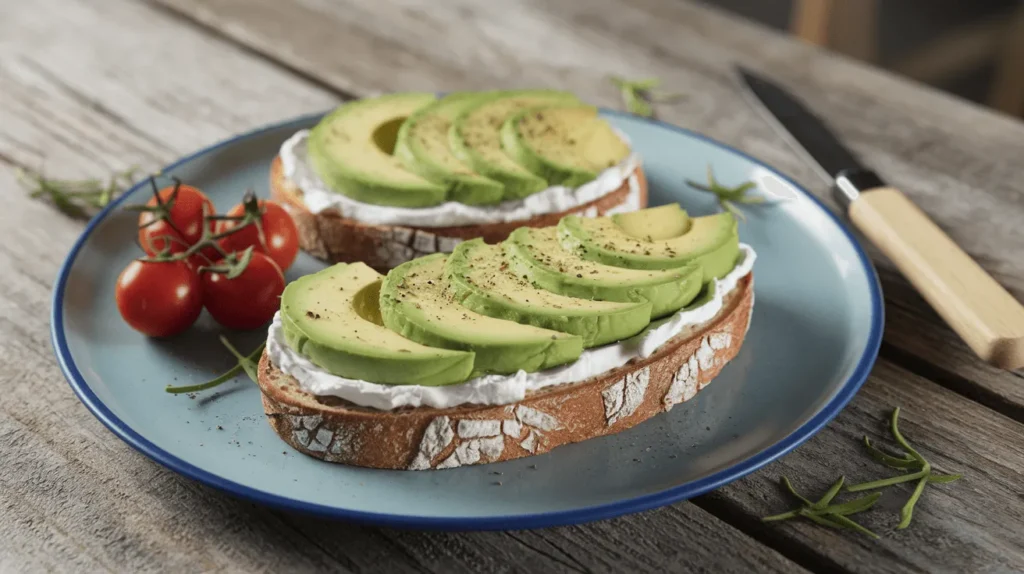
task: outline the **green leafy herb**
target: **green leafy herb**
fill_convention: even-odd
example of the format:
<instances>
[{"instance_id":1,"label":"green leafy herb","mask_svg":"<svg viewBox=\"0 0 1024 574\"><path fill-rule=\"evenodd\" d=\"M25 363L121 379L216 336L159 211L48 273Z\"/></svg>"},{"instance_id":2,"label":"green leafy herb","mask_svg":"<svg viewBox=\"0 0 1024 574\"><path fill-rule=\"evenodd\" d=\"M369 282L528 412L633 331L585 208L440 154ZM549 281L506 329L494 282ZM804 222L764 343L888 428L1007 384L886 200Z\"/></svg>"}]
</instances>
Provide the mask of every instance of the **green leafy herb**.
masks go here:
<instances>
[{"instance_id":1,"label":"green leafy herb","mask_svg":"<svg viewBox=\"0 0 1024 574\"><path fill-rule=\"evenodd\" d=\"M868 438L864 438L865 444L873 458L886 465L901 471L916 469L916 472L899 475L888 478L848 486L847 491L854 492L872 490L906 482L917 481L915 489L901 510L901 520L896 529L904 529L910 525L914 507L923 493L925 486L930 483L940 484L952 482L961 478L961 474L936 474L930 463L908 443L899 431L898 424L900 408L896 406L891 417L890 430L895 440L905 452L902 456L893 456L873 446Z\"/></svg>"},{"instance_id":2,"label":"green leafy herb","mask_svg":"<svg viewBox=\"0 0 1024 574\"><path fill-rule=\"evenodd\" d=\"M844 478L840 477L818 501L813 503L802 495L798 493L787 477L783 476L782 482L786 488L792 495L803 503L803 507L783 513L762 518L763 522L771 522L803 517L825 526L836 528L856 531L876 539L878 535L847 517L869 509L880 499L881 493L873 493L847 502L836 504L831 504L843 486Z\"/></svg>"},{"instance_id":3,"label":"green leafy herb","mask_svg":"<svg viewBox=\"0 0 1024 574\"><path fill-rule=\"evenodd\" d=\"M870 456L880 463L905 473L895 476L848 486L844 490L851 492L875 490L907 482L917 482L913 492L901 510L901 520L896 529L904 529L910 525L914 507L922 495L927 484L942 484L952 482L963 477L959 474L937 474L928 461L910 445L898 429L899 406L891 415L890 430L895 440L904 452L896 455L874 446L868 437L864 436L864 444ZM804 517L824 526L852 529L877 538L875 534L849 519L848 515L870 509L881 495L879 491L845 503L831 504L843 486L844 478L840 477L818 502L812 503L798 493L788 479L783 476L781 481L789 491L805 505L800 508L761 519L766 522L780 521L797 517Z\"/></svg>"},{"instance_id":4,"label":"green leafy herb","mask_svg":"<svg viewBox=\"0 0 1024 574\"><path fill-rule=\"evenodd\" d=\"M661 81L656 78L651 78L639 80L627 80L618 76L612 76L608 79L619 89L624 104L629 112L644 117L654 117L653 103L667 103L677 101L684 97L680 94L663 92L654 89L660 85Z\"/></svg>"},{"instance_id":5,"label":"green leafy herb","mask_svg":"<svg viewBox=\"0 0 1024 574\"><path fill-rule=\"evenodd\" d=\"M242 355L223 335L219 340L237 360L237 364L226 372L207 382L195 385L185 386L169 386L165 388L166 392L173 394L194 393L216 387L225 382L232 379L244 371L253 382L258 382L258 360L263 351L265 343L261 343L258 347L247 356Z\"/></svg>"},{"instance_id":6,"label":"green leafy herb","mask_svg":"<svg viewBox=\"0 0 1024 574\"><path fill-rule=\"evenodd\" d=\"M126 170L113 174L108 182L104 183L97 179L69 180L47 178L40 173L31 170L21 169L17 171L18 180L33 198L45 198L52 202L59 210L70 217L81 219L91 217L90 212L104 208L115 198L134 183L135 175L139 171L137 167L131 167Z\"/></svg>"},{"instance_id":7,"label":"green leafy herb","mask_svg":"<svg viewBox=\"0 0 1024 574\"><path fill-rule=\"evenodd\" d=\"M747 181L735 187L727 187L718 182L714 176L713 170L710 163L707 168L707 184L703 184L689 180L685 182L693 188L715 194L720 205L739 219L745 221L745 217L736 204L759 204L764 202L764 198L759 196L746 196L748 191L756 187L753 182Z\"/></svg>"}]
</instances>

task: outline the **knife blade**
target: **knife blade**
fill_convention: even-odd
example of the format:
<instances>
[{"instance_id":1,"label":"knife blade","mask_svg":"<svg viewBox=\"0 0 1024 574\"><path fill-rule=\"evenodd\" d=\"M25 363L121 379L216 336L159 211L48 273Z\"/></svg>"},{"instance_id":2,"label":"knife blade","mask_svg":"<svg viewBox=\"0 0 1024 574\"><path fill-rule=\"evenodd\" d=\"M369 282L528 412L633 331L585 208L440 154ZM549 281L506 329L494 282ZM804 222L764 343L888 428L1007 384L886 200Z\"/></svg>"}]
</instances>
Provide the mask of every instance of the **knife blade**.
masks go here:
<instances>
[{"instance_id":1,"label":"knife blade","mask_svg":"<svg viewBox=\"0 0 1024 574\"><path fill-rule=\"evenodd\" d=\"M744 92L752 104L798 154L804 157L831 186L836 200L854 225L886 255L925 299L978 356L996 366L1007 369L1024 368L1024 307L988 274L903 193L886 183L843 144L826 123L790 92L776 83L738 65L737 72L745 88Z\"/></svg>"},{"instance_id":2,"label":"knife blade","mask_svg":"<svg viewBox=\"0 0 1024 574\"><path fill-rule=\"evenodd\" d=\"M744 93L753 106L791 148L814 168L821 178L830 183L837 202L846 209L859 194L858 187L862 189L882 187L886 184L875 172L863 165L859 158L838 139L824 121L806 107L803 102L775 83L743 67L736 67L746 87Z\"/></svg>"}]
</instances>

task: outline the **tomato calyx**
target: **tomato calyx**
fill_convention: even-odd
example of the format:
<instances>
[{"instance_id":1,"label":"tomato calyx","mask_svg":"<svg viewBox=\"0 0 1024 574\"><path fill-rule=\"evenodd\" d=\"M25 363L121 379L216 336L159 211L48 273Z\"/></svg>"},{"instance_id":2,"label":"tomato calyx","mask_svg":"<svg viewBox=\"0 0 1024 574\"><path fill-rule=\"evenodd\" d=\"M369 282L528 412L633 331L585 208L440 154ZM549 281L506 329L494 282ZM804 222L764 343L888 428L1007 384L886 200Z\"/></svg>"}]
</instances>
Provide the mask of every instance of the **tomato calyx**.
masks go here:
<instances>
[{"instance_id":1,"label":"tomato calyx","mask_svg":"<svg viewBox=\"0 0 1024 574\"><path fill-rule=\"evenodd\" d=\"M144 224L140 225L140 229L142 229L164 222L180 236L184 236L183 232L174 222L171 216L171 212L178 197L179 190L183 184L179 178L172 176L171 179L175 185L167 201L163 199L156 184L155 175L151 175L148 179L157 205L139 204L129 204L124 206L125 210L152 213L153 217Z\"/></svg>"},{"instance_id":2,"label":"tomato calyx","mask_svg":"<svg viewBox=\"0 0 1024 574\"><path fill-rule=\"evenodd\" d=\"M228 229L216 235L219 239L242 230L253 224L256 228L260 245L266 250L267 244L262 222L262 218L265 210L261 205L253 190L249 189L243 196L241 204L243 207L243 214L238 216L226 215L218 215L212 216L208 219L215 221L230 222L235 222Z\"/></svg>"},{"instance_id":3,"label":"tomato calyx","mask_svg":"<svg viewBox=\"0 0 1024 574\"><path fill-rule=\"evenodd\" d=\"M179 237L169 234L148 238L150 245L143 246L144 250L153 254L139 258L140 261L161 262L188 260L196 256L205 259L207 264L199 267L199 271L227 274L227 279L233 279L243 273L252 257L253 246L238 254L226 251L221 244L222 239L239 231L250 225L256 225L261 243L265 245L261 221L262 210L253 192L249 190L244 198L245 212L242 216L226 216L211 214L203 214L203 233L198 241L190 245ZM130 206L130 208L158 213L158 217L166 217L170 212L181 182L175 178L175 187L169 200L165 202L156 194L158 206ZM223 231L213 232L214 227L208 224L214 221L237 221L237 225ZM212 249L219 256L216 262L205 252ZM174 244L187 246L184 250L175 251ZM162 246L157 249L155 240L162 240ZM149 226L151 222L141 227Z\"/></svg>"},{"instance_id":4,"label":"tomato calyx","mask_svg":"<svg viewBox=\"0 0 1024 574\"><path fill-rule=\"evenodd\" d=\"M211 265L200 266L198 272L218 273L226 275L226 278L230 280L238 277L245 271L252 259L255 247L251 246L240 253L230 253L225 255L224 258Z\"/></svg>"}]
</instances>

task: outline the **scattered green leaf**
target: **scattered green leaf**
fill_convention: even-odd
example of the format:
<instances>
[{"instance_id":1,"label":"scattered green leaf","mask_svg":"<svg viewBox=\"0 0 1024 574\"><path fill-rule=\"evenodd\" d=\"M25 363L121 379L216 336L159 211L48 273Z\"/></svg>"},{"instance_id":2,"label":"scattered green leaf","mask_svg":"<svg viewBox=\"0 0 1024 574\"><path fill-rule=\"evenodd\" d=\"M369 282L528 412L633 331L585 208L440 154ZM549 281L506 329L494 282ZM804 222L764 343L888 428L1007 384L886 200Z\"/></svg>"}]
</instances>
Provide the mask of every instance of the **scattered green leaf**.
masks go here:
<instances>
[{"instance_id":1,"label":"scattered green leaf","mask_svg":"<svg viewBox=\"0 0 1024 574\"><path fill-rule=\"evenodd\" d=\"M878 535L852 520L847 516L870 509L877 501L882 493L874 493L843 503L832 505L832 501L842 488L844 478L840 477L818 501L813 503L797 492L795 488L787 477L783 476L781 480L786 489L804 505L800 508L783 513L762 518L762 521L767 522L786 520L798 517L803 517L825 526L842 529L853 530L877 539Z\"/></svg>"},{"instance_id":2,"label":"scattered green leaf","mask_svg":"<svg viewBox=\"0 0 1024 574\"><path fill-rule=\"evenodd\" d=\"M746 192L757 187L753 182L748 181L734 187L728 187L723 185L716 180L710 163L707 168L707 184L703 184L690 180L685 181L688 185L698 190L714 194L723 209L733 214L738 219L745 221L745 217L736 204L759 204L764 202L764 198L760 196L747 196Z\"/></svg>"},{"instance_id":3,"label":"scattered green leaf","mask_svg":"<svg viewBox=\"0 0 1024 574\"><path fill-rule=\"evenodd\" d=\"M917 481L914 491L901 510L901 520L896 529L904 529L910 525L914 507L921 497L925 487L929 483L937 484L950 483L963 477L958 474L937 475L929 462L917 451L912 447L899 430L898 424L900 408L896 406L890 420L890 430L895 440L906 453L901 457L889 455L871 445L870 440L865 436L865 444L873 457L888 466L903 470L916 469L916 472L858 484L847 487L848 491L853 492L871 490L906 482Z\"/></svg>"},{"instance_id":4,"label":"scattered green leaf","mask_svg":"<svg viewBox=\"0 0 1024 574\"><path fill-rule=\"evenodd\" d=\"M629 112L644 117L654 117L653 103L671 103L679 101L685 97L681 94L665 92L654 89L661 84L660 79L652 78L637 80L627 80L618 76L612 76L608 79L619 89L624 105Z\"/></svg>"},{"instance_id":5,"label":"scattered green leaf","mask_svg":"<svg viewBox=\"0 0 1024 574\"><path fill-rule=\"evenodd\" d=\"M927 484L945 484L962 478L961 474L936 474L929 462L909 444L897 428L900 408L896 407L890 421L890 429L894 439L904 452L900 455L891 454L873 445L868 437L864 436L864 444L870 456L880 463L906 473L900 475L847 486L845 492L856 492L879 489L907 482L917 482L913 492L902 508L897 529L907 528L911 522L915 505L920 499ZM881 495L879 491L847 502L831 504L843 487L844 478L840 477L818 501L813 503L798 493L786 476L780 478L788 491L804 504L801 508L762 518L765 523L803 517L825 526L854 530L877 539L878 535L853 521L848 516L872 508Z\"/></svg>"},{"instance_id":6,"label":"scattered green leaf","mask_svg":"<svg viewBox=\"0 0 1024 574\"><path fill-rule=\"evenodd\" d=\"M25 169L18 169L17 174L18 180L33 198L46 198L63 213L73 218L82 219L90 217L92 212L104 208L115 198L134 183L138 167L131 167L126 170L113 174L106 184L97 179L68 180L60 179L50 179L38 172Z\"/></svg>"}]
</instances>

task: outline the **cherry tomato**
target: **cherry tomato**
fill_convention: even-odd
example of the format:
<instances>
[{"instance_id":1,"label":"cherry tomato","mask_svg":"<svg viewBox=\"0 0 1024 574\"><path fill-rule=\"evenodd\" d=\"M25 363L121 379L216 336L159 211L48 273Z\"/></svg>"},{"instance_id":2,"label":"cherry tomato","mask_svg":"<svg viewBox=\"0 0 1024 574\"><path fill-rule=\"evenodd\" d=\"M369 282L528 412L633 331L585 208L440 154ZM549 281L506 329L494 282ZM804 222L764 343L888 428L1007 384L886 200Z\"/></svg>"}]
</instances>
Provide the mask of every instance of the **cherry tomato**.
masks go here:
<instances>
[{"instance_id":1,"label":"cherry tomato","mask_svg":"<svg viewBox=\"0 0 1024 574\"><path fill-rule=\"evenodd\" d=\"M273 259L262 253L254 252L251 259L243 272L233 279L228 279L226 274L214 272L201 272L202 295L205 306L217 322L226 327L239 330L253 329L262 326L271 319L279 307L280 303L279 299L285 287L284 275Z\"/></svg>"},{"instance_id":2,"label":"cherry tomato","mask_svg":"<svg viewBox=\"0 0 1024 574\"><path fill-rule=\"evenodd\" d=\"M214 205L204 193L195 187L182 184L177 187L177 194L175 195L175 185L161 189L158 193L161 202L167 205L174 198L167 218L161 220L156 212L145 211L140 213L138 238L143 250L150 255L154 255L164 249L166 244L170 243L170 253L181 252L199 241L203 234L204 215L211 215L215 213ZM147 207L156 207L158 202L156 197L151 197L146 204ZM213 229L212 221L209 228Z\"/></svg>"},{"instance_id":3,"label":"cherry tomato","mask_svg":"<svg viewBox=\"0 0 1024 574\"><path fill-rule=\"evenodd\" d=\"M123 319L134 329L152 337L168 337L182 332L195 322L202 309L202 285L197 271L186 261L152 262L136 260L129 264L119 275L115 291L116 304Z\"/></svg>"},{"instance_id":4,"label":"cherry tomato","mask_svg":"<svg viewBox=\"0 0 1024 574\"><path fill-rule=\"evenodd\" d=\"M254 250L268 255L282 270L287 270L293 262L299 249L297 229L290 215L276 202L260 199L258 203L262 213L261 224L264 233L265 245L260 242L258 230L255 224L248 224L222 239L222 248L229 252L241 252L253 245ZM242 217L245 212L244 202L234 206L226 215L232 217ZM236 227L239 222L225 221L219 231L224 232Z\"/></svg>"}]
</instances>

